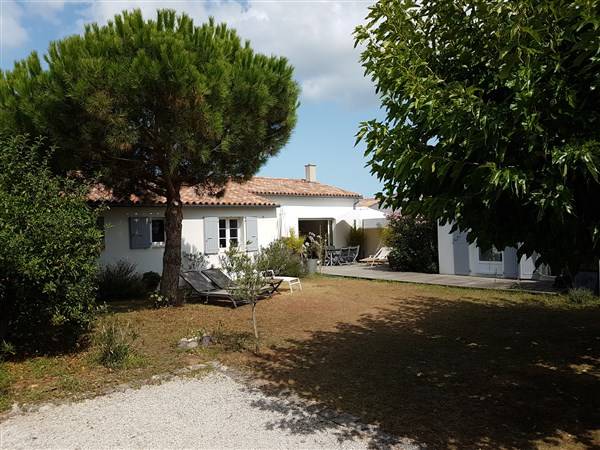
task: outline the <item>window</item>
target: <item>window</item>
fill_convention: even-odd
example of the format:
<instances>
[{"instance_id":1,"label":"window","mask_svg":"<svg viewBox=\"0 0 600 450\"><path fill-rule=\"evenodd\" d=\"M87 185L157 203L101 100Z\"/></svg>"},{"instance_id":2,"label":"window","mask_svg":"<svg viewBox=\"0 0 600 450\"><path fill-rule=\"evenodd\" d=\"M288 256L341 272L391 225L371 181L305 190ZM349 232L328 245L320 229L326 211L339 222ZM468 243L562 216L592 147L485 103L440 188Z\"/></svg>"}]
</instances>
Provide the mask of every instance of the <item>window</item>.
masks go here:
<instances>
[{"instance_id":1,"label":"window","mask_svg":"<svg viewBox=\"0 0 600 450\"><path fill-rule=\"evenodd\" d=\"M494 248L486 250L479 248L479 261L484 262L502 262L502 252L500 252L496 249Z\"/></svg>"},{"instance_id":2,"label":"window","mask_svg":"<svg viewBox=\"0 0 600 450\"><path fill-rule=\"evenodd\" d=\"M164 219L152 219L151 224L151 239L153 245L158 244L164 244L165 240L165 228Z\"/></svg>"},{"instance_id":3,"label":"window","mask_svg":"<svg viewBox=\"0 0 600 450\"><path fill-rule=\"evenodd\" d=\"M228 219L222 217L219 221L219 248L227 248L231 246L237 246L239 243L240 234L240 230L239 225L241 221L236 218Z\"/></svg>"}]
</instances>

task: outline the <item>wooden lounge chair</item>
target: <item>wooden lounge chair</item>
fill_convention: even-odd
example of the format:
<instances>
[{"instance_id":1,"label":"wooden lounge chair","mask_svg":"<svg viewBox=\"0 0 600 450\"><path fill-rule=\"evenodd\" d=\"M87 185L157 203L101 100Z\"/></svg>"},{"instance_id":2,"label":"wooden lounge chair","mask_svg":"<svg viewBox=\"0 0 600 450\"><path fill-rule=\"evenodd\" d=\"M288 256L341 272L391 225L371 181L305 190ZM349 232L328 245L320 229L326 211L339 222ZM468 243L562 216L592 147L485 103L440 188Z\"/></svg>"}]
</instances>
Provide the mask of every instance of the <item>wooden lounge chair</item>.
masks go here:
<instances>
[{"instance_id":1,"label":"wooden lounge chair","mask_svg":"<svg viewBox=\"0 0 600 450\"><path fill-rule=\"evenodd\" d=\"M359 262L368 263L372 266L376 264L384 264L388 262L388 257L392 249L388 247L381 247L375 254L363 259L359 260Z\"/></svg>"}]
</instances>

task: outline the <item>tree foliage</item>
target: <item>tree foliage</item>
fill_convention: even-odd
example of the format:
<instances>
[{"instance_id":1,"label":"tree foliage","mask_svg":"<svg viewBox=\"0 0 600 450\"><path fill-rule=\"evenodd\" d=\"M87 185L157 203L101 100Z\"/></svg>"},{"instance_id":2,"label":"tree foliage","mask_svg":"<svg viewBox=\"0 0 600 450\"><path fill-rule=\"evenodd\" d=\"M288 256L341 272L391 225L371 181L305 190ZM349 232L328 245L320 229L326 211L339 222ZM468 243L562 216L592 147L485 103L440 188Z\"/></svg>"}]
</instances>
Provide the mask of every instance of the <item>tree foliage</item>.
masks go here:
<instances>
[{"instance_id":1,"label":"tree foliage","mask_svg":"<svg viewBox=\"0 0 600 450\"><path fill-rule=\"evenodd\" d=\"M52 163L59 170L76 169L85 174L99 174L103 182L120 194L138 193L166 197L166 239L162 284L163 294L174 297L181 260L181 209L180 188L188 184L217 194L229 179L244 180L252 176L269 157L277 153L287 141L295 124L298 88L292 78L293 70L285 58L258 54L231 29L212 20L197 27L186 14L177 15L172 10L158 10L156 20L144 20L140 11L123 12L105 26L87 25L83 35L75 35L51 43L46 57L47 69L42 66L35 51L25 60L17 63L12 71L2 74L0 82L0 126L11 131L17 130L45 136L60 149Z\"/></svg>"},{"instance_id":2,"label":"tree foliage","mask_svg":"<svg viewBox=\"0 0 600 450\"><path fill-rule=\"evenodd\" d=\"M58 345L62 347L73 343L86 330L95 312L95 279L102 235L96 224L97 216L86 203L84 191L74 182L52 175L47 166L47 158L39 140L33 142L23 137L0 137L0 340L14 343L20 351L47 349Z\"/></svg>"},{"instance_id":3,"label":"tree foliage","mask_svg":"<svg viewBox=\"0 0 600 450\"><path fill-rule=\"evenodd\" d=\"M372 171L385 182L381 196L387 205L411 214L420 214L444 222L453 221L461 230L470 230L469 240L477 239L481 247L519 246L520 254L541 253L540 262L550 263L555 270L566 267L575 270L599 255L600 222L598 169L600 162L600 2L593 0L521 0L502 2L487 0L431 0L418 3L410 0L381 0L371 9L365 25L356 28L356 42L366 46L361 58L366 71L375 80L386 118L364 122L357 137L365 141Z\"/></svg>"}]
</instances>

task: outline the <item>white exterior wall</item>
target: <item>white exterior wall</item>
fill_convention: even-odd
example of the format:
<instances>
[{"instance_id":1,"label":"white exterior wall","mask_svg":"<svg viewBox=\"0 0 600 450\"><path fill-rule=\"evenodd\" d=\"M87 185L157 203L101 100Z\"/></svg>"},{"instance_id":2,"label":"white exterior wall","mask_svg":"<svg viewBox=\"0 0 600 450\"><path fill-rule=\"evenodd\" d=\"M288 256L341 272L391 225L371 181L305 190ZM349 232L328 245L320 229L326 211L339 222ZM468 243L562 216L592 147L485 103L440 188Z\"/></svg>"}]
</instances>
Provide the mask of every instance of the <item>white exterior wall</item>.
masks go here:
<instances>
[{"instance_id":1,"label":"white exterior wall","mask_svg":"<svg viewBox=\"0 0 600 450\"><path fill-rule=\"evenodd\" d=\"M234 218L257 217L258 239L258 247L264 247L274 240L282 236L288 236L292 227L298 234L298 219L331 219L333 223L333 238L335 247L341 247L346 245L349 231L354 221L345 217L352 215L357 199L351 198L284 196L271 196L261 195L280 205L279 207L226 207L184 206L183 211L182 236L182 252L204 252L204 217ZM112 207L104 213L105 227L105 248L100 257L101 264L112 264L122 259L135 264L139 272L153 271L161 273L164 246L157 246L145 249L130 249L129 236L129 217L149 217L164 218L165 207ZM219 255L207 255L210 265L219 266ZM245 221L243 221L240 243L245 243Z\"/></svg>"},{"instance_id":2,"label":"white exterior wall","mask_svg":"<svg viewBox=\"0 0 600 450\"><path fill-rule=\"evenodd\" d=\"M267 197L281 206L278 208L279 230L282 236L289 236L289 232L292 227L298 235L298 219L333 219L333 243L335 247L342 247L346 245L349 231L353 225L353 221L348 222L344 217L351 214L358 199L352 198L320 197L284 196L269 196L261 194L262 197Z\"/></svg>"},{"instance_id":3,"label":"white exterior wall","mask_svg":"<svg viewBox=\"0 0 600 450\"><path fill-rule=\"evenodd\" d=\"M468 266L468 274L476 276L493 276L510 278L529 279L536 277L535 268L535 260L532 258L527 258L523 257L517 262L516 248L508 247L503 250L503 258L501 262L483 262L479 261L479 250L476 243L468 244L458 232L450 233L452 224L438 225L438 250L439 272L442 274L461 274L456 266L458 261L464 259L464 246L468 245L468 262L464 261Z\"/></svg>"},{"instance_id":4,"label":"white exterior wall","mask_svg":"<svg viewBox=\"0 0 600 450\"><path fill-rule=\"evenodd\" d=\"M162 262L164 247L158 246L145 249L130 249L129 236L129 217L164 217L165 207L113 207L104 213L105 227L105 248L100 257L100 264L110 264L123 260L136 264L138 272L142 273L147 271L162 272ZM257 217L259 247L265 246L278 237L278 222L276 209L272 207L239 208L235 207L183 207L182 240L182 252L204 252L204 217L234 218ZM242 220L240 243L245 244L245 220ZM218 265L218 255L206 255L209 259L209 264Z\"/></svg>"},{"instance_id":5,"label":"white exterior wall","mask_svg":"<svg viewBox=\"0 0 600 450\"><path fill-rule=\"evenodd\" d=\"M450 232L451 226L449 223L444 225L438 225L437 229L438 243L438 252L439 274L455 274L454 265L454 259L453 236Z\"/></svg>"}]
</instances>

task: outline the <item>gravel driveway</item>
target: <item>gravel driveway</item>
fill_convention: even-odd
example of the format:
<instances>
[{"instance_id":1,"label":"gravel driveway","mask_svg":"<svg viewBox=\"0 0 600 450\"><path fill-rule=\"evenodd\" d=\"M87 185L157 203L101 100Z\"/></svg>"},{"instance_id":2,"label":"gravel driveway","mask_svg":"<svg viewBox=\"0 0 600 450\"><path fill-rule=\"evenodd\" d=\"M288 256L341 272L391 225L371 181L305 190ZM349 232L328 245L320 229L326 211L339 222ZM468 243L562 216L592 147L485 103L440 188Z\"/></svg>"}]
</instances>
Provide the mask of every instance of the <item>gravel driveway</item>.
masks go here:
<instances>
[{"instance_id":1,"label":"gravel driveway","mask_svg":"<svg viewBox=\"0 0 600 450\"><path fill-rule=\"evenodd\" d=\"M219 372L213 372L203 378L180 378L158 385L150 385L137 389L130 389L77 403L43 407L39 411L11 417L0 425L0 449L38 448L193 448L336 448L361 449L369 446L388 447L389 441L381 440L377 433L358 433L358 424L341 425L325 418L323 413L288 399L270 397L257 389L251 388Z\"/></svg>"}]
</instances>

